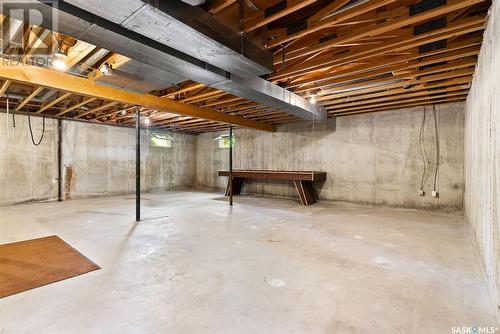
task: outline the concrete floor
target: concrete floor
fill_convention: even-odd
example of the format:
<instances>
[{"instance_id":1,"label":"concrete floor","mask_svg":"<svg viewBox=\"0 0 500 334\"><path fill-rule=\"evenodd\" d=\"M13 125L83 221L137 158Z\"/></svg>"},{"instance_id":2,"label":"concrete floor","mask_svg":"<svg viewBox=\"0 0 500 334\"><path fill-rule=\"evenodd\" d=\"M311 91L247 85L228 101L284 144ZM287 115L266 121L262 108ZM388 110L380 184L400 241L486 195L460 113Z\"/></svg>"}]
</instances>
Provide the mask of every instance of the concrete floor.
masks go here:
<instances>
[{"instance_id":1,"label":"concrete floor","mask_svg":"<svg viewBox=\"0 0 500 334\"><path fill-rule=\"evenodd\" d=\"M149 218L138 224L134 222L134 198L129 196L20 205L0 208L0 244L56 234L101 266L101 270L39 288L0 300L1 333L340 333L451 333L453 326L497 326L490 301L461 217L418 211L366 207L335 203L322 203L305 208L290 200L261 198L249 196L236 197L236 206L231 210L220 194L196 192L170 192L144 195L144 216Z\"/></svg>"}]
</instances>

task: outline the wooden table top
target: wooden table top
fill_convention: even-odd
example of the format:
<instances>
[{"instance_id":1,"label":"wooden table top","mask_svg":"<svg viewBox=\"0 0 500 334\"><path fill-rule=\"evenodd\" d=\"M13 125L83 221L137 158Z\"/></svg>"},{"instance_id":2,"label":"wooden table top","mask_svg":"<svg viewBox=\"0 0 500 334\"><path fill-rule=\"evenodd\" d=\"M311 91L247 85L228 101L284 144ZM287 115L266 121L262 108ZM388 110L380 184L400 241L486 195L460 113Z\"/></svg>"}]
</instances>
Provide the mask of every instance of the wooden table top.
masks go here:
<instances>
[{"instance_id":1,"label":"wooden table top","mask_svg":"<svg viewBox=\"0 0 500 334\"><path fill-rule=\"evenodd\" d=\"M316 171L293 171L271 170L233 170L233 177L260 179L290 180L311 181L321 181L326 179L326 172ZM218 171L218 176L229 176L229 171L225 170Z\"/></svg>"}]
</instances>

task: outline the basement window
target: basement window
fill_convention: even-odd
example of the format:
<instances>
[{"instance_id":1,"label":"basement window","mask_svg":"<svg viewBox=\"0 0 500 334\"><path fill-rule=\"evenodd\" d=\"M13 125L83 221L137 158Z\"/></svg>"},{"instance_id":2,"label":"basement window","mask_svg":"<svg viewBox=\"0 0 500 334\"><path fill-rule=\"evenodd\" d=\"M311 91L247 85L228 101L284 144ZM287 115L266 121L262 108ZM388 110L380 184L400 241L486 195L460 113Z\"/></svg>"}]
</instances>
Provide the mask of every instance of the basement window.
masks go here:
<instances>
[{"instance_id":1,"label":"basement window","mask_svg":"<svg viewBox=\"0 0 500 334\"><path fill-rule=\"evenodd\" d=\"M215 141L217 142L218 148L223 149L227 149L231 146L230 145L234 148L235 147L236 139L235 135L233 133L232 140L230 140L230 136L228 135L222 135L216 138Z\"/></svg>"},{"instance_id":2,"label":"basement window","mask_svg":"<svg viewBox=\"0 0 500 334\"><path fill-rule=\"evenodd\" d=\"M167 134L157 133L153 132L150 136L150 146L154 148L170 148L172 147L173 137Z\"/></svg>"}]
</instances>

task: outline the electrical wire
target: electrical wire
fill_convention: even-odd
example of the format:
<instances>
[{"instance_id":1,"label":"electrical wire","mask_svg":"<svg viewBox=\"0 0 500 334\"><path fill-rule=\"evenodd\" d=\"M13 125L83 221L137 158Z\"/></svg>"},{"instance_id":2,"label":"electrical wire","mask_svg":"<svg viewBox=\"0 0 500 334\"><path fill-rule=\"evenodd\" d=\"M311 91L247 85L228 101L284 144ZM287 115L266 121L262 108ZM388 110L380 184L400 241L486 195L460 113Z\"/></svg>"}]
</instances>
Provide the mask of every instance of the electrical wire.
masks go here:
<instances>
[{"instance_id":1,"label":"electrical wire","mask_svg":"<svg viewBox=\"0 0 500 334\"><path fill-rule=\"evenodd\" d=\"M427 111L425 107L423 107L423 117L420 129L419 138L419 148L422 159L423 165L423 170L421 179L420 190L423 191L425 182L426 182L427 178L426 179L427 166L429 165L429 161L427 153L425 147L424 138L425 140L424 130L425 132L425 125L427 117Z\"/></svg>"},{"instance_id":2,"label":"electrical wire","mask_svg":"<svg viewBox=\"0 0 500 334\"><path fill-rule=\"evenodd\" d=\"M15 108L12 112L12 127L15 128L16 128L15 112Z\"/></svg>"},{"instance_id":3,"label":"electrical wire","mask_svg":"<svg viewBox=\"0 0 500 334\"><path fill-rule=\"evenodd\" d=\"M15 109L13 109L12 112L12 127L15 128L16 126L15 113ZM9 103L9 97L7 93L7 115L8 117Z\"/></svg>"},{"instance_id":4,"label":"electrical wire","mask_svg":"<svg viewBox=\"0 0 500 334\"><path fill-rule=\"evenodd\" d=\"M43 117L43 120L42 133L38 142L35 142L32 127L31 122L31 118L29 114L28 115L28 121L30 133L31 139L34 146L39 146L42 142L44 137L45 131L45 117Z\"/></svg>"},{"instance_id":5,"label":"electrical wire","mask_svg":"<svg viewBox=\"0 0 500 334\"><path fill-rule=\"evenodd\" d=\"M7 136L10 140L11 138L10 128L9 119L9 115L10 103L8 98L7 97L6 104L6 123L7 128L6 130Z\"/></svg>"},{"instance_id":6,"label":"electrical wire","mask_svg":"<svg viewBox=\"0 0 500 334\"><path fill-rule=\"evenodd\" d=\"M315 115L313 115L312 128L313 132L312 133L312 145L310 145L310 147L314 147L315 141ZM310 165L309 165L311 157L310 156L310 150L308 147L308 159L307 170L310 171Z\"/></svg>"},{"instance_id":7,"label":"electrical wire","mask_svg":"<svg viewBox=\"0 0 500 334\"><path fill-rule=\"evenodd\" d=\"M439 162L440 156L439 135L438 133L437 118L435 105L433 105L433 117L434 121L435 139L435 140L436 162L435 167L433 185L433 190L436 191L437 185L437 181L439 165L440 161Z\"/></svg>"},{"instance_id":8,"label":"electrical wire","mask_svg":"<svg viewBox=\"0 0 500 334\"><path fill-rule=\"evenodd\" d=\"M13 140L15 136L15 133L11 128L9 120L10 108L10 100L8 95L7 94L6 107L6 122L7 130L6 128L7 137L9 140ZM15 123L15 111L16 110L12 111L12 127L15 131L16 124Z\"/></svg>"}]
</instances>

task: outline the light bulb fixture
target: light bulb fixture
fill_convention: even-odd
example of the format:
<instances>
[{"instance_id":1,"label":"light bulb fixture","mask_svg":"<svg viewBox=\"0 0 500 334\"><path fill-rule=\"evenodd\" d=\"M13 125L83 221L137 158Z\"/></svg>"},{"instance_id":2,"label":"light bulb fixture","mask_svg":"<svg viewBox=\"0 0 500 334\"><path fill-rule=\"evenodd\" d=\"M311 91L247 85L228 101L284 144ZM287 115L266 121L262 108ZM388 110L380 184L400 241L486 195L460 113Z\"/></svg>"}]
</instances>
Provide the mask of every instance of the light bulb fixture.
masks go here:
<instances>
[{"instance_id":1,"label":"light bulb fixture","mask_svg":"<svg viewBox=\"0 0 500 334\"><path fill-rule=\"evenodd\" d=\"M147 116L144 120L145 124L148 125L150 124L150 118L148 117Z\"/></svg>"},{"instance_id":2,"label":"light bulb fixture","mask_svg":"<svg viewBox=\"0 0 500 334\"><path fill-rule=\"evenodd\" d=\"M67 70L68 68L67 60L67 56L65 54L61 53L55 53L54 56L52 63L52 67L57 70L63 72Z\"/></svg>"},{"instance_id":3,"label":"light bulb fixture","mask_svg":"<svg viewBox=\"0 0 500 334\"><path fill-rule=\"evenodd\" d=\"M112 65L111 65L108 63L104 63L99 69L102 75L107 76L111 76L113 73Z\"/></svg>"},{"instance_id":4,"label":"light bulb fixture","mask_svg":"<svg viewBox=\"0 0 500 334\"><path fill-rule=\"evenodd\" d=\"M315 104L316 102L316 96L315 94L311 94L310 98L310 102L311 104Z\"/></svg>"}]
</instances>

